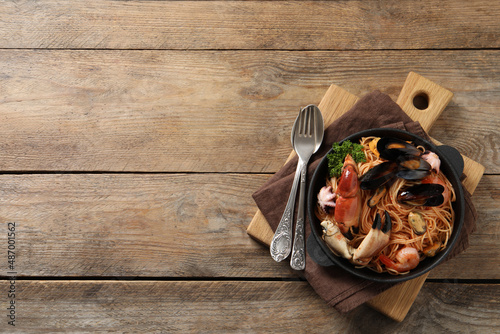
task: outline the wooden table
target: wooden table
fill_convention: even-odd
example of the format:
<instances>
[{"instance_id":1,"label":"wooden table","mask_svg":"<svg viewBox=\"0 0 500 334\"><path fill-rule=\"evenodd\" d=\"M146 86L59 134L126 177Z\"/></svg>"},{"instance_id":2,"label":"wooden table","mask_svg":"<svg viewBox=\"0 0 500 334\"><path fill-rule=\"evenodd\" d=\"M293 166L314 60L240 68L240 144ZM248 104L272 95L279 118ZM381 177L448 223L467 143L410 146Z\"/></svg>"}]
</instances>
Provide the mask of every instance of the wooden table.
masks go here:
<instances>
[{"instance_id":1,"label":"wooden table","mask_svg":"<svg viewBox=\"0 0 500 334\"><path fill-rule=\"evenodd\" d=\"M418 332L489 333L500 327L500 223L500 133L500 3L496 1L322 1L42 1L5 1L0 4L0 243L3 260L0 269L0 333L192 332L327 332L414 333ZM365 305L343 315L326 305L289 265L272 261L267 249L247 235L246 229L257 208L250 195L277 171L290 152L290 130L300 107L318 102L332 83L359 97L378 88L395 100L409 71L414 71L454 92L454 97L430 131L431 136L455 148L487 168L473 196L479 217L477 230L472 236L469 250L432 271L404 321L396 322Z\"/></svg>"}]
</instances>

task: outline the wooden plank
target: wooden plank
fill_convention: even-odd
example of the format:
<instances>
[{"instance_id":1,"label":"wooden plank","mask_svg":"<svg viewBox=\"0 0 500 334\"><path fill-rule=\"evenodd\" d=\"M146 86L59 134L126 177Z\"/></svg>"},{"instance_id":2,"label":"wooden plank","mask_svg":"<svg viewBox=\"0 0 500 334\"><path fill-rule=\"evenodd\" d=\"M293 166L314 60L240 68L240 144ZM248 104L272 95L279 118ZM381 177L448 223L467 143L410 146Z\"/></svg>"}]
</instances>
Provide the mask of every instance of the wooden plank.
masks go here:
<instances>
[{"instance_id":1,"label":"wooden plank","mask_svg":"<svg viewBox=\"0 0 500 334\"><path fill-rule=\"evenodd\" d=\"M382 6L377 2L369 1L328 2L304 1L285 2L267 1L90 1L71 3L60 0L43 0L45 1L3 2L0 12L0 48L133 49L312 49L321 50L344 49L426 49L491 48L500 47L500 4L494 1L472 0L465 2L459 0L420 1L418 7L410 0L389 1Z\"/></svg>"},{"instance_id":2,"label":"wooden plank","mask_svg":"<svg viewBox=\"0 0 500 334\"><path fill-rule=\"evenodd\" d=\"M497 302L500 297L500 286L493 284L454 284L426 283L406 321L399 324L382 317L375 311L363 306L345 315L341 315L317 298L307 282L293 281L263 282L213 281L25 281L17 280L15 284L17 309L15 330L25 333L53 333L57 332L100 333L115 332L118 328L123 332L177 332L184 333L204 331L209 332L309 333L313 327L315 332L366 332L375 333L416 332L424 325L427 331L462 333L471 332L494 333L500 325L500 310ZM13 333L11 326L2 325L0 333ZM9 281L2 280L0 284L1 292L9 288ZM2 293L2 305L7 301L7 294Z\"/></svg>"},{"instance_id":3,"label":"wooden plank","mask_svg":"<svg viewBox=\"0 0 500 334\"><path fill-rule=\"evenodd\" d=\"M0 244L7 245L7 222L17 222L17 270L20 277L162 277L181 278L204 277L290 279L297 277L286 262L280 263L270 260L269 251L247 236L246 226L255 212L255 205L250 195L269 175L209 174L38 174L10 175L0 175ZM470 248L458 257L432 271L431 277L437 279L500 279L498 268L490 264L500 262L500 254L498 242L500 209L497 204L500 175L485 175L473 197L479 213L478 230L472 235ZM2 268L0 275L5 275L6 267Z\"/></svg>"},{"instance_id":4,"label":"wooden plank","mask_svg":"<svg viewBox=\"0 0 500 334\"><path fill-rule=\"evenodd\" d=\"M160 276L185 277L251 277L257 274L273 278L278 266L269 261L263 263L262 259L269 254L246 235L246 225L255 208L251 195L255 182L262 182L267 176L183 174L35 174L31 175L0 175L2 202L0 207L1 227L0 241L7 245L7 222L16 222L18 274L22 276L130 276L153 277Z\"/></svg>"},{"instance_id":5,"label":"wooden plank","mask_svg":"<svg viewBox=\"0 0 500 334\"><path fill-rule=\"evenodd\" d=\"M319 102L332 81L358 97L376 89L389 94L395 100L409 69L447 86L455 95L449 107L444 110L431 131L432 136L449 145L454 146L472 159L484 165L487 173L500 173L500 156L498 152L500 92L497 88L500 65L500 51L438 51L322 52L234 51L222 52L146 51L0 50L0 171L117 171L228 172L271 173L278 171L291 149L289 133L300 106ZM252 143L252 149L243 149L248 143ZM213 147L217 147L217 159L213 153Z\"/></svg>"},{"instance_id":6,"label":"wooden plank","mask_svg":"<svg viewBox=\"0 0 500 334\"><path fill-rule=\"evenodd\" d=\"M421 332L422 328L429 329L434 332L447 333L466 333L478 331L482 333L498 333L498 313L500 309L497 302L500 290L498 285L488 284L475 285L471 284L460 284L453 281L447 284L426 282L416 299L404 322L396 323L389 318L383 319L375 314L365 312L367 308L361 308L356 311L357 320L362 317L364 321L355 321L357 332L366 333L366 332L380 334L389 332L396 333L416 333ZM489 305L489 309L481 310L485 305ZM482 324L490 322L493 326L484 325Z\"/></svg>"},{"instance_id":7,"label":"wooden plank","mask_svg":"<svg viewBox=\"0 0 500 334\"><path fill-rule=\"evenodd\" d=\"M152 333L169 332L191 333L198 332L230 332L241 331L264 332L286 332L296 328L305 328L303 324L316 319L316 329L332 328L332 318L345 322L335 311L324 304L314 293L306 282L293 282L171 281L159 282L141 281L16 281L18 315L16 329L24 332L51 333L59 331L85 333L114 331ZM1 280L1 291L6 291L6 282ZM9 327L2 324L1 328L8 333ZM2 293L2 306L6 298L6 294Z\"/></svg>"}]
</instances>

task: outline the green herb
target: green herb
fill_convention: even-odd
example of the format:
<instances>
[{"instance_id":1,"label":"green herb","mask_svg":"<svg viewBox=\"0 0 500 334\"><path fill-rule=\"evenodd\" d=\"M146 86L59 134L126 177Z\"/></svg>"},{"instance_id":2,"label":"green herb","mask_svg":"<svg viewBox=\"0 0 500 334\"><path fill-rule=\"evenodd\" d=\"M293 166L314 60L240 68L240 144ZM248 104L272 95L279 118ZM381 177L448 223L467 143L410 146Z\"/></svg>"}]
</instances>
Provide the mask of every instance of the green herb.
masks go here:
<instances>
[{"instance_id":1,"label":"green herb","mask_svg":"<svg viewBox=\"0 0 500 334\"><path fill-rule=\"evenodd\" d=\"M363 151L363 147L361 144L353 143L347 140L340 144L337 142L332 144L332 152L327 155L328 161L328 165L329 173L330 177L340 177L345 157L350 154L354 161L357 163L366 161L366 159Z\"/></svg>"}]
</instances>

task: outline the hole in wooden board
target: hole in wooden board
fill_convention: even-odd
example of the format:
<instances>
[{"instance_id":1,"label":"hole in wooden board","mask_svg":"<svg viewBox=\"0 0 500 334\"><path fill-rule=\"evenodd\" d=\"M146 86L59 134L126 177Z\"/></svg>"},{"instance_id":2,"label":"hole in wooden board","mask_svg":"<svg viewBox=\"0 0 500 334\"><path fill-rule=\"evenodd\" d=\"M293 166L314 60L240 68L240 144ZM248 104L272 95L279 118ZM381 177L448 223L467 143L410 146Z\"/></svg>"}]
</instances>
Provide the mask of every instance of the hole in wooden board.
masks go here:
<instances>
[{"instance_id":1,"label":"hole in wooden board","mask_svg":"<svg viewBox=\"0 0 500 334\"><path fill-rule=\"evenodd\" d=\"M424 110L428 108L429 104L429 96L425 93L421 92L423 93L418 93L413 99L413 104L415 107L416 108L420 110Z\"/></svg>"}]
</instances>

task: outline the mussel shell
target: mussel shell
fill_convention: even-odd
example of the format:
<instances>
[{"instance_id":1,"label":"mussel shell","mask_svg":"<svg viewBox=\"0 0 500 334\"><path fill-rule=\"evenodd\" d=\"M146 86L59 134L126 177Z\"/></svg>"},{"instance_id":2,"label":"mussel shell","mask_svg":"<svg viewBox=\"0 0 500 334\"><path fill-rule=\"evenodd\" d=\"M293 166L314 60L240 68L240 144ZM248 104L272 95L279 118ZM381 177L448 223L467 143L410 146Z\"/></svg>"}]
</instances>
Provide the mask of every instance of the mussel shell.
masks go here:
<instances>
[{"instance_id":1,"label":"mussel shell","mask_svg":"<svg viewBox=\"0 0 500 334\"><path fill-rule=\"evenodd\" d=\"M380 164L372 168L368 172L361 176L360 181L360 188L363 190L371 190L376 189L386 184L392 180L396 177L397 165L395 162L388 161Z\"/></svg>"},{"instance_id":2,"label":"mussel shell","mask_svg":"<svg viewBox=\"0 0 500 334\"><path fill-rule=\"evenodd\" d=\"M439 206L443 204L444 202L444 197L441 193L440 195L432 197L430 197L424 202L423 206Z\"/></svg>"},{"instance_id":3,"label":"mussel shell","mask_svg":"<svg viewBox=\"0 0 500 334\"><path fill-rule=\"evenodd\" d=\"M439 195L433 197L417 199L411 200L401 201L401 203L414 206L427 206L427 207L443 205L444 199L443 195Z\"/></svg>"},{"instance_id":4,"label":"mussel shell","mask_svg":"<svg viewBox=\"0 0 500 334\"><path fill-rule=\"evenodd\" d=\"M417 184L406 188L400 191L399 196L409 199L413 199L425 197L436 196L443 193L444 188L441 184L433 183L426 183L424 184Z\"/></svg>"},{"instance_id":5,"label":"mussel shell","mask_svg":"<svg viewBox=\"0 0 500 334\"><path fill-rule=\"evenodd\" d=\"M367 205L371 208L375 207L384 196L386 195L388 186L387 188L385 185L376 189L374 193L369 199L367 203Z\"/></svg>"},{"instance_id":6,"label":"mussel shell","mask_svg":"<svg viewBox=\"0 0 500 334\"><path fill-rule=\"evenodd\" d=\"M429 175L432 168L430 164L418 156L410 155L402 155L397 158L398 168L397 176L404 179L413 181L420 180Z\"/></svg>"},{"instance_id":7,"label":"mussel shell","mask_svg":"<svg viewBox=\"0 0 500 334\"><path fill-rule=\"evenodd\" d=\"M438 242L434 244L427 247L423 249L423 254L428 257L434 257L442 248L443 247L441 242Z\"/></svg>"},{"instance_id":8,"label":"mussel shell","mask_svg":"<svg viewBox=\"0 0 500 334\"><path fill-rule=\"evenodd\" d=\"M430 171L432 168L430 164L419 156L409 155L403 155L399 157L398 156L397 162L399 166L401 169L422 170Z\"/></svg>"},{"instance_id":9,"label":"mussel shell","mask_svg":"<svg viewBox=\"0 0 500 334\"><path fill-rule=\"evenodd\" d=\"M439 184L419 184L407 188L402 190L398 193L397 200L401 203L418 206L439 206L444 202L444 198L442 194L444 190L443 186Z\"/></svg>"},{"instance_id":10,"label":"mussel shell","mask_svg":"<svg viewBox=\"0 0 500 334\"><path fill-rule=\"evenodd\" d=\"M400 200L399 199L400 203L414 206L429 206L427 207L434 206L438 206L444 203L444 199L443 195L439 195L437 196L426 198L422 198L410 200Z\"/></svg>"},{"instance_id":11,"label":"mussel shell","mask_svg":"<svg viewBox=\"0 0 500 334\"><path fill-rule=\"evenodd\" d=\"M381 157L386 160L395 161L402 155L407 155L420 156L422 153L418 148L407 142L402 140L390 137L383 137L378 141L377 145L377 149Z\"/></svg>"},{"instance_id":12,"label":"mussel shell","mask_svg":"<svg viewBox=\"0 0 500 334\"><path fill-rule=\"evenodd\" d=\"M425 170L418 170L404 169L400 169L396 174L396 176L402 178L406 180L415 181L420 180L429 175L431 171Z\"/></svg>"}]
</instances>

